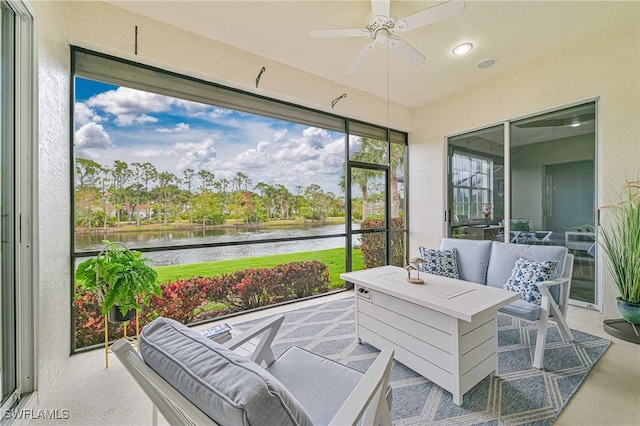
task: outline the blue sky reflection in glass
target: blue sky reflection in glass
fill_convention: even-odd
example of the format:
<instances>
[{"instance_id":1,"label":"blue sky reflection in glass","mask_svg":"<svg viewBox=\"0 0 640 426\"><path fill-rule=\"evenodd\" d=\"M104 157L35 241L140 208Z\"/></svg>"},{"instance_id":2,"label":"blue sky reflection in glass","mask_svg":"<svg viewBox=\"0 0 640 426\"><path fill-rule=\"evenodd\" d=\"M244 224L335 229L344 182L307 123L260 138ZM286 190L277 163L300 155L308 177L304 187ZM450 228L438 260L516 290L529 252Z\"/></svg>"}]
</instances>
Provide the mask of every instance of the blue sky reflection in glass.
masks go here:
<instances>
[{"instance_id":1,"label":"blue sky reflection in glass","mask_svg":"<svg viewBox=\"0 0 640 426\"><path fill-rule=\"evenodd\" d=\"M75 81L75 156L90 159L110 168L116 159L130 163L150 162L160 171L170 172L180 177L185 169L206 170L215 174L216 179L230 179L239 171L250 177L254 185L260 182L285 185L293 193L296 186L320 185L324 191L342 194L339 184L343 171L345 135L342 133L258 115L166 96L77 77Z\"/></svg>"}]
</instances>

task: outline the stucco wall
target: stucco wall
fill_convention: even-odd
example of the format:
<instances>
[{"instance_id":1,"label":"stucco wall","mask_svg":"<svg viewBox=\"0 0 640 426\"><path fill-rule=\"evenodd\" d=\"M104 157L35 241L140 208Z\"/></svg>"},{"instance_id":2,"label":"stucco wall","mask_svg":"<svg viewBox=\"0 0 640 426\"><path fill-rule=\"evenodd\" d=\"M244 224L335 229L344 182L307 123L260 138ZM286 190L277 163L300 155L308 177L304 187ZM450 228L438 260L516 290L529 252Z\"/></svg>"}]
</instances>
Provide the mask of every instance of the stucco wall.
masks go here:
<instances>
[{"instance_id":1,"label":"stucco wall","mask_svg":"<svg viewBox=\"0 0 640 426\"><path fill-rule=\"evenodd\" d=\"M67 359L70 351L70 199L69 160L70 156L69 119L69 50L63 27L60 23L64 18L64 2L33 2L32 6L36 15L35 19L38 68L39 126L38 179L39 203L39 251L40 267L38 287L37 370L37 385L40 397L51 384Z\"/></svg>"},{"instance_id":2,"label":"stucco wall","mask_svg":"<svg viewBox=\"0 0 640 426\"><path fill-rule=\"evenodd\" d=\"M498 76L482 85L414 110L415 131L410 134L409 180L410 184L410 253L416 253L419 245L437 247L445 231L443 217L445 202L445 140L447 136L514 118L600 96L598 145L597 150L599 199L598 205L614 196L627 177L638 176L640 169L640 61L639 27L635 26L596 40L585 40L583 45L571 47L530 63L518 72ZM604 281L603 307L607 316L616 317L615 298L618 292L601 266L600 282Z\"/></svg>"}]
</instances>

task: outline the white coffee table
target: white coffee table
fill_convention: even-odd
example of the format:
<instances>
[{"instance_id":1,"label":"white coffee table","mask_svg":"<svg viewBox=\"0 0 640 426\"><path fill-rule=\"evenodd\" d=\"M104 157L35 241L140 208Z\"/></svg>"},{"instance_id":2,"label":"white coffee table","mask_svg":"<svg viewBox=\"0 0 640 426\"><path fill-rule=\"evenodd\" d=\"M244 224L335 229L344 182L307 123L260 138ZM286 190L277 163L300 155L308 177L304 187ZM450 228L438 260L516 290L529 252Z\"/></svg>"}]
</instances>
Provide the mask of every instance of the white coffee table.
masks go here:
<instances>
[{"instance_id":1,"label":"white coffee table","mask_svg":"<svg viewBox=\"0 0 640 426\"><path fill-rule=\"evenodd\" d=\"M355 285L357 337L378 348L391 347L395 352L395 359L452 393L455 405L462 405L464 394L488 375L497 371L497 309L521 297L518 293L459 280L422 273L425 284L411 284L406 281L407 270L391 265L366 270L341 274L341 278Z\"/></svg>"}]
</instances>

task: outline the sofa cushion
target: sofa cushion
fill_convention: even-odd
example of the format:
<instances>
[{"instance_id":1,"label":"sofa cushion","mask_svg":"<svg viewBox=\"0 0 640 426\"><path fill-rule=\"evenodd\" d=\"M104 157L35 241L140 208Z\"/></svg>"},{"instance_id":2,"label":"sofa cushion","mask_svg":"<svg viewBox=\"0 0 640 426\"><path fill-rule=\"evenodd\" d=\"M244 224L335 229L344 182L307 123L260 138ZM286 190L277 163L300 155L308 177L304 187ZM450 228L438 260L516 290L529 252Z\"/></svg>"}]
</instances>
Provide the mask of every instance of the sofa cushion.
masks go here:
<instances>
[{"instance_id":1,"label":"sofa cushion","mask_svg":"<svg viewBox=\"0 0 640 426\"><path fill-rule=\"evenodd\" d=\"M258 425L262 424L295 425L309 425L313 424L305 410L290 392L274 377L262 368L248 359L193 331L179 322L167 318L159 317L144 327L140 340L140 351L144 361L178 391L218 424L225 425Z\"/></svg>"},{"instance_id":2,"label":"sofa cushion","mask_svg":"<svg viewBox=\"0 0 640 426\"><path fill-rule=\"evenodd\" d=\"M420 270L427 273L437 275L458 279L459 277L457 259L457 250L454 248L447 250L430 249L423 247L419 247L420 257L426 262L420 265Z\"/></svg>"},{"instance_id":3,"label":"sofa cushion","mask_svg":"<svg viewBox=\"0 0 640 426\"><path fill-rule=\"evenodd\" d=\"M521 299L527 302L540 305L542 296L536 284L548 280L554 269L555 269L559 261L544 261L538 262L522 257L518 257L514 266L510 277L503 285L504 289L520 293Z\"/></svg>"},{"instance_id":4,"label":"sofa cushion","mask_svg":"<svg viewBox=\"0 0 640 426\"><path fill-rule=\"evenodd\" d=\"M540 261L558 261L558 265L551 274L550 279L554 279L562 276L567 249L563 246L535 245L527 245L497 242L493 241L491 248L491 254L487 271L486 280L486 284L495 287L502 288L505 282L509 279L517 258L521 256L531 260ZM557 304L559 302L560 286L556 285L549 288L550 292Z\"/></svg>"},{"instance_id":5,"label":"sofa cushion","mask_svg":"<svg viewBox=\"0 0 640 426\"><path fill-rule=\"evenodd\" d=\"M444 250L456 249L459 278L463 280L481 284L485 284L488 263L491 254L492 242L483 240L473 240L449 238L443 238L439 249Z\"/></svg>"}]
</instances>

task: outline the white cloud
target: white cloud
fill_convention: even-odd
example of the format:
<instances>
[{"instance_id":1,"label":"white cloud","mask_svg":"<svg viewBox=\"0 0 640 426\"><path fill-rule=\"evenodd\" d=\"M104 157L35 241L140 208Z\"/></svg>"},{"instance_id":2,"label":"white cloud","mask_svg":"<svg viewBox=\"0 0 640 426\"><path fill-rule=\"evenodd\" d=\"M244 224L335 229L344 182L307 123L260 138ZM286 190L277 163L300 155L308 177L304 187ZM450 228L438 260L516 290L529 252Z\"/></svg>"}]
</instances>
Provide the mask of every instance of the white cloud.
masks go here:
<instances>
[{"instance_id":1,"label":"white cloud","mask_svg":"<svg viewBox=\"0 0 640 426\"><path fill-rule=\"evenodd\" d=\"M279 143L275 144L265 141L258 142L254 148L247 149L231 157L213 164L215 172L218 178L230 178L239 170L251 176L254 184L260 181L280 183L286 185L291 190L298 185L305 187L313 183L319 184L329 191L339 192L338 182L342 172L342 165L344 161L344 135L332 140L331 133L320 129L308 128L294 138L285 130L272 133L273 137Z\"/></svg>"},{"instance_id":2,"label":"white cloud","mask_svg":"<svg viewBox=\"0 0 640 426\"><path fill-rule=\"evenodd\" d=\"M230 161L225 164L225 168L229 169L244 170L253 170L264 169L271 165L274 165L271 156L267 151L267 149L270 144L269 142L262 141L257 144L256 148L251 148L237 155Z\"/></svg>"},{"instance_id":3,"label":"white cloud","mask_svg":"<svg viewBox=\"0 0 640 426\"><path fill-rule=\"evenodd\" d=\"M177 124L174 128L157 128L153 131L160 133L182 133L190 131L190 127L189 124L183 123L182 122Z\"/></svg>"},{"instance_id":4,"label":"white cloud","mask_svg":"<svg viewBox=\"0 0 640 426\"><path fill-rule=\"evenodd\" d=\"M182 108L190 115L199 115L213 108L209 105L187 100L181 99L174 99L174 105L178 107Z\"/></svg>"},{"instance_id":5,"label":"white cloud","mask_svg":"<svg viewBox=\"0 0 640 426\"><path fill-rule=\"evenodd\" d=\"M313 127L309 127L303 131L303 137L307 144L315 148L322 148L324 145L324 143L330 140L330 133L326 130Z\"/></svg>"},{"instance_id":6,"label":"white cloud","mask_svg":"<svg viewBox=\"0 0 640 426\"><path fill-rule=\"evenodd\" d=\"M212 118L216 119L225 116L231 115L234 111L230 109L217 107L219 108L214 108L214 110L213 111L209 113L210 118Z\"/></svg>"},{"instance_id":7,"label":"white cloud","mask_svg":"<svg viewBox=\"0 0 640 426\"><path fill-rule=\"evenodd\" d=\"M128 114L137 115L148 113L155 113L166 112L170 110L172 105L176 103L176 99L149 92L141 91L124 87L120 87L117 89L101 93L90 98L85 103L92 108L100 108L109 113L116 115Z\"/></svg>"},{"instance_id":8,"label":"white cloud","mask_svg":"<svg viewBox=\"0 0 640 426\"><path fill-rule=\"evenodd\" d=\"M82 102L76 102L74 108L74 119L76 123L82 126L90 122L100 122L104 120L104 118L95 113L95 111Z\"/></svg>"},{"instance_id":9,"label":"white cloud","mask_svg":"<svg viewBox=\"0 0 640 426\"><path fill-rule=\"evenodd\" d=\"M287 128L282 130L276 131L273 136L273 139L274 141L279 143L280 142L286 141L286 140L289 136Z\"/></svg>"},{"instance_id":10,"label":"white cloud","mask_svg":"<svg viewBox=\"0 0 640 426\"><path fill-rule=\"evenodd\" d=\"M127 114L123 114L116 117L115 124L122 127L130 126L134 124L154 123L159 121L157 118L144 114L139 115Z\"/></svg>"},{"instance_id":11,"label":"white cloud","mask_svg":"<svg viewBox=\"0 0 640 426\"><path fill-rule=\"evenodd\" d=\"M289 160L302 161L315 160L325 154L325 145L330 144L331 140L330 133L326 130L310 127L303 130L302 137L290 138L280 143L281 149L273 156L277 160L284 161Z\"/></svg>"},{"instance_id":12,"label":"white cloud","mask_svg":"<svg viewBox=\"0 0 640 426\"><path fill-rule=\"evenodd\" d=\"M158 158L174 156L176 155L176 152L172 150L150 149L145 149L143 150L137 150L131 153L131 157L152 158Z\"/></svg>"},{"instance_id":13,"label":"white cloud","mask_svg":"<svg viewBox=\"0 0 640 426\"><path fill-rule=\"evenodd\" d=\"M206 165L217 157L217 152L214 146L214 142L212 138L208 138L200 142L195 143L191 142L179 142L174 145L175 150L182 151L179 155L182 155L178 162L177 169L182 170L189 168L196 170L207 169Z\"/></svg>"},{"instance_id":14,"label":"white cloud","mask_svg":"<svg viewBox=\"0 0 640 426\"><path fill-rule=\"evenodd\" d=\"M112 145L111 142L110 137L102 125L93 122L89 122L81 127L80 129L75 132L75 145L77 150L81 150L89 148L106 148Z\"/></svg>"}]
</instances>

